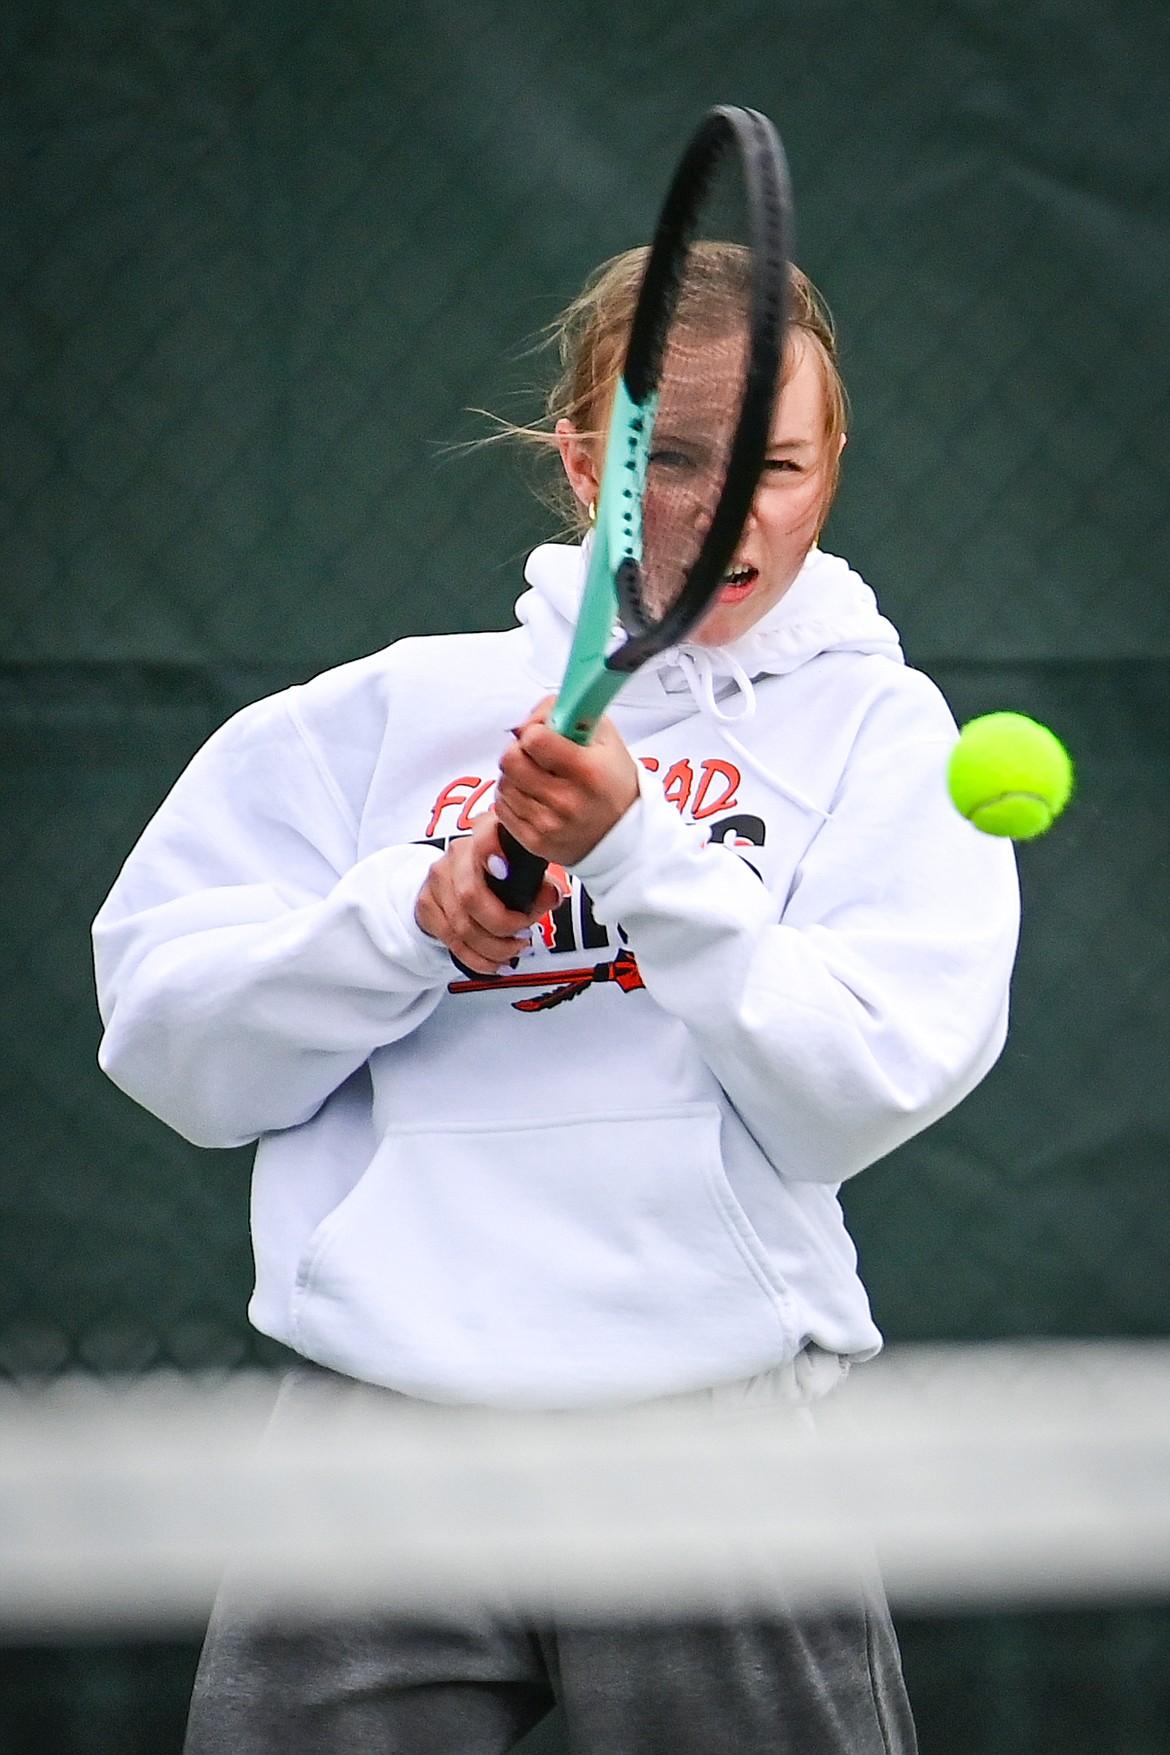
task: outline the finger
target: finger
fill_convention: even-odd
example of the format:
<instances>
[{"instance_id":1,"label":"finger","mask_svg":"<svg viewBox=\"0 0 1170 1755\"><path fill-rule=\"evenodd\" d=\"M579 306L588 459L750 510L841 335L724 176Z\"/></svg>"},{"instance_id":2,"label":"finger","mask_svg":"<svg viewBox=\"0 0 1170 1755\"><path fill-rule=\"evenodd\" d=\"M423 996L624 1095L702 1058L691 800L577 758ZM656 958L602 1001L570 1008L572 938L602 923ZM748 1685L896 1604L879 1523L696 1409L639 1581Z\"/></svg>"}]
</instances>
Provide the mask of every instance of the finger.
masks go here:
<instances>
[{"instance_id":1,"label":"finger","mask_svg":"<svg viewBox=\"0 0 1170 1755\"><path fill-rule=\"evenodd\" d=\"M446 915L444 941L465 961L473 961L481 971L494 972L512 963L530 948L531 936L527 921L501 906L491 892L485 890L482 896L473 897L470 903L463 894L456 892L450 909ZM501 928L496 919L501 913L507 924Z\"/></svg>"},{"instance_id":2,"label":"finger","mask_svg":"<svg viewBox=\"0 0 1170 1755\"><path fill-rule=\"evenodd\" d=\"M519 842L537 855L546 859L560 858L559 838L564 832L564 817L534 801L521 796L498 799L499 820Z\"/></svg>"},{"instance_id":3,"label":"finger","mask_svg":"<svg viewBox=\"0 0 1170 1755\"><path fill-rule=\"evenodd\" d=\"M619 751L628 753L624 739L612 719L604 715L598 720L587 743L581 744L557 732L549 721L549 715L543 713L533 717L520 731L519 743L542 765L553 771L588 774L599 757Z\"/></svg>"},{"instance_id":4,"label":"finger","mask_svg":"<svg viewBox=\"0 0 1170 1755\"><path fill-rule=\"evenodd\" d=\"M468 931L464 936L456 937L450 948L460 961L484 974L508 974L528 947L527 942L518 948Z\"/></svg>"},{"instance_id":5,"label":"finger","mask_svg":"<svg viewBox=\"0 0 1170 1755\"><path fill-rule=\"evenodd\" d=\"M540 700L520 724L512 729L512 736L519 736L528 725L547 722L555 706L557 697L553 695L547 695Z\"/></svg>"},{"instance_id":6,"label":"finger","mask_svg":"<svg viewBox=\"0 0 1170 1755\"><path fill-rule=\"evenodd\" d=\"M546 874L534 905L534 920L540 919L544 914L555 911L564 901L569 893L567 887L563 888L554 876Z\"/></svg>"},{"instance_id":7,"label":"finger","mask_svg":"<svg viewBox=\"0 0 1170 1755\"><path fill-rule=\"evenodd\" d=\"M521 753L539 768L553 775L578 775L588 760L584 748L556 731L543 717L534 717L521 727L515 743L506 754Z\"/></svg>"},{"instance_id":8,"label":"finger","mask_svg":"<svg viewBox=\"0 0 1170 1755\"><path fill-rule=\"evenodd\" d=\"M529 793L518 787L501 788L498 803L499 819L508 831L534 852L539 853L543 850L524 839L527 833L543 834L556 830L575 814L561 799Z\"/></svg>"},{"instance_id":9,"label":"finger","mask_svg":"<svg viewBox=\"0 0 1170 1755\"><path fill-rule=\"evenodd\" d=\"M452 956L460 965L476 974L489 977L509 975L515 966L515 958L500 959L497 955L485 955L479 946L469 941L455 938L448 947Z\"/></svg>"},{"instance_id":10,"label":"finger","mask_svg":"<svg viewBox=\"0 0 1170 1755\"><path fill-rule=\"evenodd\" d=\"M478 902L469 909L461 925L471 941L480 944L485 955L496 955L499 960L507 961L523 953L531 943L531 926L526 916L503 906L489 891L487 903L495 905L481 907Z\"/></svg>"},{"instance_id":11,"label":"finger","mask_svg":"<svg viewBox=\"0 0 1170 1755\"><path fill-rule=\"evenodd\" d=\"M553 772L538 763L518 744L507 752L501 764L500 779L497 786L497 807L501 799L506 800L516 809L523 811L528 806L541 807L562 818L572 815L579 807L581 794L588 790L579 777Z\"/></svg>"}]
</instances>

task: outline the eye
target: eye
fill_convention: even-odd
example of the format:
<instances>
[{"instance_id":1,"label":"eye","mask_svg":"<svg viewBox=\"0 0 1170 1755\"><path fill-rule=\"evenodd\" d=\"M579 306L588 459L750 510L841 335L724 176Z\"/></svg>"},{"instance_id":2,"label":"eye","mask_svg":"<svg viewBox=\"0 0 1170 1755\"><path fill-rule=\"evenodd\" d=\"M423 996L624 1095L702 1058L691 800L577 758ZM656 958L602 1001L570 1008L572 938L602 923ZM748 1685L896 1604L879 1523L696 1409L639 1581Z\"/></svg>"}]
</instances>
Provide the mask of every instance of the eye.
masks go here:
<instances>
[{"instance_id":1,"label":"eye","mask_svg":"<svg viewBox=\"0 0 1170 1755\"><path fill-rule=\"evenodd\" d=\"M652 467L674 471L692 470L697 467L697 461L693 455L679 448L661 447L650 451L649 462Z\"/></svg>"},{"instance_id":2,"label":"eye","mask_svg":"<svg viewBox=\"0 0 1170 1755\"><path fill-rule=\"evenodd\" d=\"M803 472L803 466L795 460L790 458L776 458L766 460L764 467L766 473L782 473L786 472L798 474Z\"/></svg>"}]
</instances>

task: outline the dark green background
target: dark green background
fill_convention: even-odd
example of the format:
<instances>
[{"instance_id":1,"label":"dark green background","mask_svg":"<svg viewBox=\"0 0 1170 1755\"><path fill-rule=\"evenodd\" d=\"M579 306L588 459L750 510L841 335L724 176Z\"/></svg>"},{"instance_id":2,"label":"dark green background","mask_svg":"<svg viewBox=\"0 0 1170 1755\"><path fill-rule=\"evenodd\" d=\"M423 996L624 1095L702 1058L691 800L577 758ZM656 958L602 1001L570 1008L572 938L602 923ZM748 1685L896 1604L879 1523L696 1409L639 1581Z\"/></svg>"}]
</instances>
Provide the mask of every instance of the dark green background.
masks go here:
<instances>
[{"instance_id":1,"label":"dark green background","mask_svg":"<svg viewBox=\"0 0 1170 1755\"><path fill-rule=\"evenodd\" d=\"M825 542L858 565L960 716L1011 706L1051 722L1079 759L1076 807L1048 840L1022 851L1026 914L1010 1047L989 1080L955 1115L849 1187L847 1201L879 1319L890 1339L1165 1334L1170 1326L1170 829L1170 518L1170 11L1161 0L767 0L680 7L678 0L333 0L8 0L0 14L1 311L0 682L4 1008L0 1367L13 1374L275 1360L245 1329L247 1154L198 1153L136 1110L98 1075L86 928L133 839L193 749L239 704L406 633L507 622L523 553L549 529L520 472L499 453L451 449L484 429L469 407L528 414L543 364L522 349L601 257L644 238L674 152L706 102L746 101L774 116L789 147L799 204L800 257L834 305L854 408L842 494ZM1170 1750L1170 1618L1162 1607L903 1620L902 1637L926 1755L1155 1755ZM0 1755L176 1751L193 1646L11 1650L0 1657Z\"/></svg>"}]
</instances>

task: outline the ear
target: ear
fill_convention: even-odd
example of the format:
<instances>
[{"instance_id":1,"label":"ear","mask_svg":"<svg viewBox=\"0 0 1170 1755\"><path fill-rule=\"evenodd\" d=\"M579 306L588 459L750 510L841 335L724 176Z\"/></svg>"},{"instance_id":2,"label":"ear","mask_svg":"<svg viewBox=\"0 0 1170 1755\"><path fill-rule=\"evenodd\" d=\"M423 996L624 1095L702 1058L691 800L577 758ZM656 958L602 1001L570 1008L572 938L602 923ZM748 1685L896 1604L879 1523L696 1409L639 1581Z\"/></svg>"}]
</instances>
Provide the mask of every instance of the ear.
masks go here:
<instances>
[{"instance_id":1,"label":"ear","mask_svg":"<svg viewBox=\"0 0 1170 1755\"><path fill-rule=\"evenodd\" d=\"M555 434L566 476L575 497L583 507L587 508L597 500L600 484L600 476L594 453L593 442L581 436L566 418L556 422Z\"/></svg>"}]
</instances>

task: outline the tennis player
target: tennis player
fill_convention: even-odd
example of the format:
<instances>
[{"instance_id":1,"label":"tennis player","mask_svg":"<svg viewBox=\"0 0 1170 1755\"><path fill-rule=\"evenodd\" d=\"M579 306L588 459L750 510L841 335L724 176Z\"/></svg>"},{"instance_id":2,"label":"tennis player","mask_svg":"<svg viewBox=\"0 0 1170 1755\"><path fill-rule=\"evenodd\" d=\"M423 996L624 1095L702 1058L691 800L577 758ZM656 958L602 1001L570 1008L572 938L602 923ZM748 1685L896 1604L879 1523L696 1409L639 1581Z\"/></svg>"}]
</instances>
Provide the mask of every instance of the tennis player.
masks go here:
<instances>
[{"instance_id":1,"label":"tennis player","mask_svg":"<svg viewBox=\"0 0 1170 1755\"><path fill-rule=\"evenodd\" d=\"M845 406L827 314L804 276L793 273L793 325L765 473L721 594L692 639L635 675L588 748L565 741L545 722L574 626L584 567L578 543L537 548L511 631L403 641L242 711L197 755L132 852L94 927L105 1069L122 1089L194 1143L224 1148L255 1141L253 1324L297 1352L277 1422L306 1394L408 1396L455 1407L582 1408L689 1396L737 1411L815 1401L881 1346L837 1200L839 1185L949 1111L983 1078L1003 1046L1019 907L1011 846L978 835L949 805L942 776L956 727L936 686L904 663L897 635L859 575L818 546L845 438ZM504 1752L559 1700L576 1755L906 1755L914 1739L890 1617L879 1591L859 1588L857 1602L822 1613L611 1626L491 1610L442 1621L363 1616L284 1632L222 1596L205 1645L189 1727L188 1755L447 1755ZM600 474L599 442L644 259L634 251L603 267L563 317L563 373L536 441L558 452L584 540ZM531 914L509 913L485 882L502 868L498 824L553 863ZM706 245L711 323L738 324L733 249Z\"/></svg>"}]
</instances>

